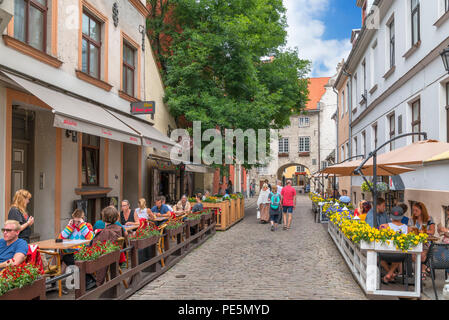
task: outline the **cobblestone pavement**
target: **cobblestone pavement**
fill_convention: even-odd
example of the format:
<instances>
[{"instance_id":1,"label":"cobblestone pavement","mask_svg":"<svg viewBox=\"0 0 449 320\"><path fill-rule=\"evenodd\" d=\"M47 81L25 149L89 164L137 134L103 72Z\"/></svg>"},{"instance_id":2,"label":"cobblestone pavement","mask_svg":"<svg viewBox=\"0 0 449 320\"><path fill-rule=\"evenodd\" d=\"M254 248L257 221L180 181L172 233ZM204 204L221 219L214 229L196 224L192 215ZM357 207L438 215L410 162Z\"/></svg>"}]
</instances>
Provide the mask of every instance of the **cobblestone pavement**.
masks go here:
<instances>
[{"instance_id":1,"label":"cobblestone pavement","mask_svg":"<svg viewBox=\"0 0 449 320\"><path fill-rule=\"evenodd\" d=\"M200 247L195 250L164 274L133 295L130 299L136 300L147 299L193 299L197 300L220 299L266 299L273 300L296 299L340 299L349 300L366 298L363 292L357 284L328 234L325 225L314 224L310 201L306 195L299 195L297 208L293 218L292 228L287 232L280 229L272 233L268 224L262 225L257 222L255 203L246 208L245 219L225 232L219 232Z\"/></svg>"}]
</instances>

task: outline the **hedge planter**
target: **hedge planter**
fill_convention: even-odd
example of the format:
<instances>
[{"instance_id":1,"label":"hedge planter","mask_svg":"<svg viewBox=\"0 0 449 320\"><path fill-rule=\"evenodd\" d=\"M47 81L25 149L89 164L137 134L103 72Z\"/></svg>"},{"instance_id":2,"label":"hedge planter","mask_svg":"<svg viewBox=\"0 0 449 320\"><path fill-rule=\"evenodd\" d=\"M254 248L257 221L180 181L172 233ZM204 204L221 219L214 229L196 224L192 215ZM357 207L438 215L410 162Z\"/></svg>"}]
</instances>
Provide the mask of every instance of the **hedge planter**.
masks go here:
<instances>
[{"instance_id":1,"label":"hedge planter","mask_svg":"<svg viewBox=\"0 0 449 320\"><path fill-rule=\"evenodd\" d=\"M0 296L0 300L46 300L46 294L45 278L42 277L41 279L37 280L30 284L21 288L16 288L11 290Z\"/></svg>"},{"instance_id":2,"label":"hedge planter","mask_svg":"<svg viewBox=\"0 0 449 320\"><path fill-rule=\"evenodd\" d=\"M183 225L175 229L166 229L167 235L170 237L175 236L183 232L183 230L185 226L184 223Z\"/></svg>"},{"instance_id":3,"label":"hedge planter","mask_svg":"<svg viewBox=\"0 0 449 320\"><path fill-rule=\"evenodd\" d=\"M80 267L84 264L86 269L86 273L91 274L103 268L108 266L113 263L116 262L118 263L120 258L120 250L117 250L110 253L100 256L98 259L90 261L76 261L76 265Z\"/></svg>"},{"instance_id":4,"label":"hedge planter","mask_svg":"<svg viewBox=\"0 0 449 320\"><path fill-rule=\"evenodd\" d=\"M155 244L159 241L160 237L161 236L151 236L151 237L144 239L130 240L130 245L135 247L137 249L135 250L143 249Z\"/></svg>"}]
</instances>

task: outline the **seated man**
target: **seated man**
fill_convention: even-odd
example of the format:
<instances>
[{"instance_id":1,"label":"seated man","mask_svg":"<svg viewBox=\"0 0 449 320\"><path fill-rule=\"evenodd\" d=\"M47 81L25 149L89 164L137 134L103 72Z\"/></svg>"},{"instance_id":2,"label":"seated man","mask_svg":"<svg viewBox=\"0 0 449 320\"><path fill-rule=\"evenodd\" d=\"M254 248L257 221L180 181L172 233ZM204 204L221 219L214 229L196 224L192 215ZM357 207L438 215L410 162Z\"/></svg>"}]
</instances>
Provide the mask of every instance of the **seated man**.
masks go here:
<instances>
[{"instance_id":1,"label":"seated man","mask_svg":"<svg viewBox=\"0 0 449 320\"><path fill-rule=\"evenodd\" d=\"M169 205L167 204L166 203L166 198L165 196L161 196L162 198L162 204L166 206L168 207L166 208L168 208L170 212L174 212L173 208Z\"/></svg>"},{"instance_id":2,"label":"seated man","mask_svg":"<svg viewBox=\"0 0 449 320\"><path fill-rule=\"evenodd\" d=\"M383 198L379 198L378 197L376 206L377 210L377 225L378 227L384 224L388 224L391 220L385 211L386 207L385 206L385 201ZM374 228L374 224L373 207L367 214L365 222L370 226Z\"/></svg>"},{"instance_id":3,"label":"seated man","mask_svg":"<svg viewBox=\"0 0 449 320\"><path fill-rule=\"evenodd\" d=\"M167 218L162 221L155 221L155 223L157 226L161 225L164 221L171 217L171 215L170 211L168 207L162 203L162 196L158 196L155 200L156 204L151 210L156 217L163 217Z\"/></svg>"},{"instance_id":4,"label":"seated man","mask_svg":"<svg viewBox=\"0 0 449 320\"><path fill-rule=\"evenodd\" d=\"M9 220L5 222L5 225L2 229L4 238L0 240L0 270L10 265L19 265L25 261L28 250L28 245L26 241L18 238L20 231L20 223L14 220Z\"/></svg>"},{"instance_id":5,"label":"seated man","mask_svg":"<svg viewBox=\"0 0 449 320\"><path fill-rule=\"evenodd\" d=\"M189 201L188 200L186 195L183 195L180 201L176 204L174 208L174 212L176 215L177 216L182 216L191 212L191 206Z\"/></svg>"}]
</instances>

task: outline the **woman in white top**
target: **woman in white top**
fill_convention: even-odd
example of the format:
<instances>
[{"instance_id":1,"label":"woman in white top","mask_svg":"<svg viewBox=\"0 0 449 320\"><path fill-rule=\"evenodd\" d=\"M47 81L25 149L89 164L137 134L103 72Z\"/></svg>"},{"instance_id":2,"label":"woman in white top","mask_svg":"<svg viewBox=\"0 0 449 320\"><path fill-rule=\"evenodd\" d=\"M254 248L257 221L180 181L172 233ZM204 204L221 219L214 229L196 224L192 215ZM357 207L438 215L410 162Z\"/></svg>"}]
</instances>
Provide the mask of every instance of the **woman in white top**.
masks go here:
<instances>
[{"instance_id":1,"label":"woman in white top","mask_svg":"<svg viewBox=\"0 0 449 320\"><path fill-rule=\"evenodd\" d=\"M146 201L144 198L140 198L142 199L139 199L138 204L139 208L135 209L135 211L138 215L139 219L154 220L155 218L154 214L152 212L149 208L146 208Z\"/></svg>"},{"instance_id":2,"label":"woman in white top","mask_svg":"<svg viewBox=\"0 0 449 320\"><path fill-rule=\"evenodd\" d=\"M409 227L401 222L404 216L404 210L400 207L393 207L390 216L392 222L380 226L380 229L385 229L389 228L394 231L398 233L407 234L409 231ZM387 274L383 277L382 281L385 285L394 280L395 275L395 271L401 266L401 262L392 262L390 266L387 261L381 259L381 264L383 268L387 271ZM388 256L385 256L386 260Z\"/></svg>"},{"instance_id":3,"label":"woman in white top","mask_svg":"<svg viewBox=\"0 0 449 320\"><path fill-rule=\"evenodd\" d=\"M262 190L260 191L257 203L258 207L260 211L260 222L263 223L267 223L269 220L269 210L270 202L269 197L270 191L268 187L268 184L264 183L266 184L263 184Z\"/></svg>"}]
</instances>

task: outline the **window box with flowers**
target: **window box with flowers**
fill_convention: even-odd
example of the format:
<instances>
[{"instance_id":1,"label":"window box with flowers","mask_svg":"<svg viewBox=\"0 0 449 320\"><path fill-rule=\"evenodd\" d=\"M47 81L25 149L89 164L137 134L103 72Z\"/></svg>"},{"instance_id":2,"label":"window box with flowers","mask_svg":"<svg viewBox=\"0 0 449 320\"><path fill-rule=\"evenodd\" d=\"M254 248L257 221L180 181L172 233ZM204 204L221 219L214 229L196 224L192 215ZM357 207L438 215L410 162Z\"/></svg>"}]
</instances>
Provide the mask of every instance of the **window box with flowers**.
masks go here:
<instances>
[{"instance_id":1,"label":"window box with flowers","mask_svg":"<svg viewBox=\"0 0 449 320\"><path fill-rule=\"evenodd\" d=\"M76 265L81 269L79 270L85 270L85 272L91 274L101 269L110 265L115 262L119 263L120 255L120 246L116 243L109 241L100 243L96 243L90 247L86 246L80 249L74 256Z\"/></svg>"},{"instance_id":2,"label":"window box with flowers","mask_svg":"<svg viewBox=\"0 0 449 320\"><path fill-rule=\"evenodd\" d=\"M182 233L185 226L185 223L179 221L173 220L169 222L165 228L168 237L172 237Z\"/></svg>"},{"instance_id":3,"label":"window box with flowers","mask_svg":"<svg viewBox=\"0 0 449 320\"><path fill-rule=\"evenodd\" d=\"M310 156L310 152L299 152L298 155L300 157L306 157Z\"/></svg>"},{"instance_id":4,"label":"window box with flowers","mask_svg":"<svg viewBox=\"0 0 449 320\"><path fill-rule=\"evenodd\" d=\"M280 153L279 152L278 157L282 158L280 157L289 157L289 153L282 152L284 153Z\"/></svg>"},{"instance_id":5,"label":"window box with flowers","mask_svg":"<svg viewBox=\"0 0 449 320\"><path fill-rule=\"evenodd\" d=\"M156 227L147 226L146 228L141 228L137 229L135 233L129 237L130 245L137 249L137 250L146 248L157 243L159 241L160 237L160 230Z\"/></svg>"},{"instance_id":6,"label":"window box with flowers","mask_svg":"<svg viewBox=\"0 0 449 320\"><path fill-rule=\"evenodd\" d=\"M191 214L188 214L185 221L186 223L189 227L193 227L199 224L201 220L201 214L193 213L189 213Z\"/></svg>"},{"instance_id":7,"label":"window box with flowers","mask_svg":"<svg viewBox=\"0 0 449 320\"><path fill-rule=\"evenodd\" d=\"M31 264L24 264L17 266L10 266L5 268L0 275L0 300L32 300L37 299L41 300L46 299L45 292L46 292L45 279L36 267Z\"/></svg>"}]
</instances>

